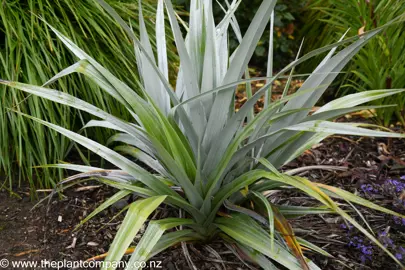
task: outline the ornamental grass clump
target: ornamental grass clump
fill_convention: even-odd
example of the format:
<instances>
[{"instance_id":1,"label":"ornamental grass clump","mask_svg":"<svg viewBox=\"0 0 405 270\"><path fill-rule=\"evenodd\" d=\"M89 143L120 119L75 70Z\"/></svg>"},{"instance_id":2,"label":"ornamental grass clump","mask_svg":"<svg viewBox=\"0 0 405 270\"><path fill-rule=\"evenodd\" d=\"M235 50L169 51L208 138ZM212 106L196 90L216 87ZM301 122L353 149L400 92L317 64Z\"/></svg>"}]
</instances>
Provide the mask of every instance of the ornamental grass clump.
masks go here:
<instances>
[{"instance_id":1,"label":"ornamental grass clump","mask_svg":"<svg viewBox=\"0 0 405 270\"><path fill-rule=\"evenodd\" d=\"M304 19L304 25L302 33L307 39L306 46L308 51L336 40L347 30L351 34L360 33L383 25L397 16L405 13L405 6L403 1L391 0L348 0L344 1L338 0L313 0L307 2L306 10L308 11ZM341 77L339 96L352 92L366 91L370 89L391 88L405 88L405 67L403 63L405 59L405 25L401 24L396 27L390 27L360 50L346 70L346 74ZM397 107L380 108L376 110L376 120L387 127L398 122L405 126L405 95L401 94L374 101L370 104L377 105L395 103ZM308 66L314 66L314 61L301 70L308 70Z\"/></svg>"},{"instance_id":2,"label":"ornamental grass clump","mask_svg":"<svg viewBox=\"0 0 405 270\"><path fill-rule=\"evenodd\" d=\"M267 83L253 95L249 86L254 79L249 78L248 65L256 46L271 18L276 0L263 1L246 33L242 35L234 15L240 2L236 0L223 6L224 18L218 24L214 23L211 0L191 1L189 23L179 22L170 0L158 0L156 17L156 40L149 40L141 7L139 15L139 37L111 7L102 0L96 1L120 24L134 45L139 75L141 79L138 92L130 88L53 27L49 26L59 39L79 58L78 62L57 74L46 85L74 72L82 73L113 97L133 116L133 122L127 122L73 96L50 88L7 81L1 83L41 97L85 111L99 118L88 123L85 128L100 127L114 130L118 133L109 139L109 145L116 145L114 150L58 125L28 116L34 120L57 131L97 154L117 167L108 171L101 168L69 164L59 164L51 166L80 172L62 182L67 186L87 178L94 178L119 190L115 195L103 203L90 215L83 222L120 200L134 193L140 198L129 205L126 216L109 250L106 262L120 261L151 213L164 203L178 210L180 215L150 222L130 259L129 268L139 261L145 261L162 251L181 242L205 242L218 238L231 243L252 260L265 269L277 269L276 264L289 269L320 269L306 258L303 249L312 250L328 256L325 251L295 235L287 218L313 214L333 213L341 216L392 257L396 262L401 263L375 238L374 233L363 227L337 203L333 199L354 203L400 217L405 217L343 190L311 181L295 175L300 169L281 173L278 169L321 140L334 133L363 136L405 137L401 134L379 131L377 126L348 123L337 123L330 121L341 115L364 109L360 104L402 92L402 89L363 92L338 99L323 106L314 114L310 114L311 109L341 70L366 42L379 33L381 28L320 49L297 59L274 76L269 65ZM271 101L270 85L289 71L291 80L294 67L313 56L328 51L326 57L296 93L288 94L288 84L282 98ZM314 207L278 205L270 202L267 196L275 191L292 190L297 190L318 201L320 206ZM169 19L180 60L175 90L169 82L165 27L165 13ZM248 100L238 111L234 112L234 93L238 84L246 84ZM240 43L236 51L228 51L228 31L234 31ZM264 110L257 114L253 113L254 105L264 94L266 98ZM153 53L151 42L156 42L157 54ZM337 46L348 44L343 50L337 52ZM273 60L269 52L269 64Z\"/></svg>"},{"instance_id":3,"label":"ornamental grass clump","mask_svg":"<svg viewBox=\"0 0 405 270\"><path fill-rule=\"evenodd\" d=\"M75 43L123 80L134 87L137 85L137 74L133 47L113 18L107 18L103 9L95 7L93 1L60 0L56 1L32 0L21 0L19 1L2 1L0 7L0 78L32 84L41 84L64 68L73 64L76 60L62 42L55 38L47 26L38 16L50 24L57 25L60 32L69 35ZM49 129L44 129L42 125L29 120L7 110L13 109L53 123L58 123L71 130L79 130L91 117L86 113L21 92L16 92L10 95L4 86L0 86L0 189L11 189L29 183L33 196L36 188L42 189L53 188L63 177L62 170L50 170L34 166L56 162L65 158L71 148L68 139ZM99 87L80 76L69 76L57 81L53 87L82 99L112 114L127 120L131 119L129 112L109 96L104 96ZM108 2L128 21L132 22L134 29L138 29L138 7L132 0L109 0ZM86 130L87 135L99 141L106 141L113 133L98 129ZM154 1L144 0L144 11L151 15L155 10ZM146 21L146 29L154 30L154 22ZM175 53L169 53L168 58L176 61Z\"/></svg>"}]
</instances>

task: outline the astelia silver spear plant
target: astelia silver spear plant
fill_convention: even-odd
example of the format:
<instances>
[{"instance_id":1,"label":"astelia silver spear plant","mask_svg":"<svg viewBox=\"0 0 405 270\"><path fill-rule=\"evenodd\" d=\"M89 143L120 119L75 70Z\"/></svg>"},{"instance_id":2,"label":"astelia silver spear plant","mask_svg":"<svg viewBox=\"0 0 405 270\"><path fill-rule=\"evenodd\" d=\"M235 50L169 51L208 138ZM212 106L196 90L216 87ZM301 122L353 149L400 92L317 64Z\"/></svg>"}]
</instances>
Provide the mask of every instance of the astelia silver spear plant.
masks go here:
<instances>
[{"instance_id":1,"label":"astelia silver spear plant","mask_svg":"<svg viewBox=\"0 0 405 270\"><path fill-rule=\"evenodd\" d=\"M73 96L49 88L5 81L1 83L89 113L100 119L88 123L85 127L101 127L116 130L118 134L110 139L110 143L121 143L114 150L55 124L32 118L61 133L112 163L118 168L109 171L100 168L60 163L54 166L80 172L63 183L67 184L74 180L91 177L120 190L115 195L100 205L84 222L117 201L135 192L140 199L131 204L108 253L107 262L120 261L149 215L163 203L179 210L179 216L150 221L130 260L129 269L135 269L135 262L147 260L158 253L181 242L205 242L218 237L230 242L264 269L277 269L274 261L288 269L320 269L305 257L302 247L325 254L321 249L294 235L294 231L286 218L310 214L334 213L341 216L383 249L399 264L401 263L379 243L371 230L364 228L332 199L338 199L402 217L398 214L337 188L313 182L294 175L293 171L281 173L278 169L310 147L332 134L384 137L405 137L400 134L378 131L378 127L330 121L339 116L362 109L360 104L398 93L404 90L378 90L363 92L335 100L321 107L316 113L310 114L311 109L341 70L368 40L379 33L379 29L325 47L299 58L274 76L267 78L267 84L253 95L247 86L249 100L236 113L234 109L234 92L237 85L243 83L249 86L248 65L256 46L271 18L276 0L264 0L246 33L242 36L234 15L240 1L224 2L224 19L217 26L213 20L213 0L191 0L189 23L181 21L174 11L170 0L157 0L156 29L157 55L153 51L141 11L139 15L139 38L104 0L96 1L117 20L133 42L141 81L139 94L115 77L66 37L50 26L54 33L80 60L55 76L46 85L73 72L82 73L122 104L134 117L133 123L127 122ZM265 108L259 114L253 115L254 104L268 92L273 82L310 57L328 51L329 53L296 93L288 95L288 85L281 99L266 102ZM319 201L319 207L308 207L277 205L268 200L269 191L294 189ZM175 89L169 84L165 32L165 15L169 19L180 59L180 65ZM239 47L233 52L228 51L228 31L234 31L240 42ZM337 46L347 44L344 49L337 51Z\"/></svg>"}]
</instances>

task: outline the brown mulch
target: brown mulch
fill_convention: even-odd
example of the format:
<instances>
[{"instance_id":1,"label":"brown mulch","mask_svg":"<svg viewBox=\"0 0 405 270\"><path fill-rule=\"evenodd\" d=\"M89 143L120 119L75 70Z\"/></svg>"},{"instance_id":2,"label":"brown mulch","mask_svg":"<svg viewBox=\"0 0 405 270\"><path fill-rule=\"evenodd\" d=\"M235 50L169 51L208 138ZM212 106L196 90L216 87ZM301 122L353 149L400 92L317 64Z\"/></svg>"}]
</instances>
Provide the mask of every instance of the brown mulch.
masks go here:
<instances>
[{"instance_id":1,"label":"brown mulch","mask_svg":"<svg viewBox=\"0 0 405 270\"><path fill-rule=\"evenodd\" d=\"M380 206L405 214L405 207L398 204L401 199L401 192L397 192L391 185L387 184L390 179L398 179L405 174L405 140L400 140L332 136L303 155L288 165L285 169L316 165L328 165L349 167L346 172L331 172L316 170L307 171L302 175L314 181L334 186L347 190L372 201ZM311 215L292 222L294 228L301 229L306 239L322 248L333 255L336 259L330 259L317 255L308 255L317 262L321 269L399 269L392 259L377 247L368 242L366 238L355 229L346 229L342 218L330 215L311 216ZM355 206L360 211L378 237L379 233L386 231L394 244L389 246L389 250L395 255L401 247L405 247L405 226L397 223L393 217L364 207ZM372 253L365 261L361 261L362 252L360 248L349 245L350 241L357 238L364 242L364 246L371 247ZM280 203L299 205L309 200L298 194L296 197L281 198ZM362 219L351 208L345 208L351 211L351 215L364 227L366 226ZM375 189L371 192L363 191L365 185Z\"/></svg>"},{"instance_id":2,"label":"brown mulch","mask_svg":"<svg viewBox=\"0 0 405 270\"><path fill-rule=\"evenodd\" d=\"M77 188L67 191L63 199L54 199L50 205L45 204L38 208L30 211L34 204L29 199L28 189L18 192L22 199L10 198L8 193L0 192L0 258L7 258L11 260L84 260L106 252L124 215L119 215L117 219L111 220L129 201L125 200L114 205L111 209L104 211L87 223L77 231L73 231L74 227L101 202L113 194L114 190L104 187L94 187L94 189L78 191ZM397 140L377 139L333 136L316 146L284 168L288 169L313 165L328 165L349 167L346 172L328 172L317 170L310 170L302 174L314 181L340 187L372 200L382 206L404 213L405 209L399 209L394 202L398 194L384 191L380 194L365 194L361 189L362 184L381 184L388 178L396 179L405 174L405 167L394 160L405 160L405 141ZM377 248L373 246L373 259L362 263L360 259L361 251L347 245L351 237L362 235L354 230L348 234L347 230L341 228L343 222L340 217L329 215L312 215L291 221L298 234L317 245L336 257L332 259L309 252L306 254L323 269L387 269L398 269L391 259ZM188 251L197 269L229 269L248 269L222 242L214 242L209 245L217 251L224 262L220 263L204 246L189 246ZM365 218L376 232L389 229L390 237L398 247L405 244L405 226L397 225L391 216L359 207ZM160 262L164 269L190 269L181 247L175 247L152 259ZM310 205L314 203L300 193L280 193L275 202L294 205ZM162 214L168 215L169 209L157 214L155 218ZM361 218L356 219L363 224Z\"/></svg>"},{"instance_id":3,"label":"brown mulch","mask_svg":"<svg viewBox=\"0 0 405 270\"><path fill-rule=\"evenodd\" d=\"M48 206L47 201L41 206L32 210L34 203L30 201L28 190L19 190L18 195L22 198L10 198L8 193L0 191L0 259L7 259L11 261L38 261L44 260L51 261L76 261L85 260L107 252L120 225L124 215L117 215L131 200L124 199L115 204L109 209L104 211L75 231L74 229L83 218L114 193L112 189L105 187L97 187L90 190L78 191L77 188L66 192L63 199L54 199ZM199 246L189 244L187 248L193 263L199 269L250 269L220 241L214 241L206 245ZM156 265L155 269L190 269L182 248L178 246L162 253L151 259ZM177 215L170 209L165 209L154 214L154 220L169 215ZM217 254L211 252L209 248L216 250ZM50 267L40 269L55 269Z\"/></svg>"},{"instance_id":4,"label":"brown mulch","mask_svg":"<svg viewBox=\"0 0 405 270\"><path fill-rule=\"evenodd\" d=\"M4 258L16 261L22 260L75 261L85 260L107 252L125 214L118 214L133 198L122 200L109 209L104 211L75 231L76 225L102 202L111 196L116 191L89 181L81 186L92 185L94 188L81 190L77 187L67 190L62 198L54 198L50 203L46 202L32 211L35 203L30 200L29 189L17 189L18 196L10 197L8 192L0 191L0 260ZM307 170L300 175L317 182L339 187L371 200L379 205L405 214L405 206L401 203L403 194L386 187L387 179L398 179L405 174L405 140L332 136L314 147L283 168L285 170L315 165L347 166L347 171L332 172L319 170ZM330 258L307 251L304 253L323 269L329 270L352 269L399 269L392 259L375 246L370 243L357 230L344 228L344 221L335 215L310 215L291 221L292 225L298 235L321 247L334 257ZM187 245L189 256L197 269L258 269L251 264L245 265L223 242L215 240L205 245ZM395 254L401 246L405 247L405 225L397 224L393 217L362 207L357 207L376 234L386 231L394 244L388 247ZM162 253L152 259L158 266L154 269L191 269L181 246L177 246ZM276 194L272 198L273 203L310 206L317 205L315 201L298 192L284 191ZM361 239L366 246L370 246L371 256L362 261L362 249L349 244L354 239ZM279 98L284 88L284 81L276 81L273 86L274 98ZM236 96L236 111L246 100L242 85ZM156 219L170 215L178 215L172 209L166 208L157 212L153 217ZM358 214L345 206L361 225L366 225ZM252 84L254 92L263 86L265 82L256 82ZM259 112L263 105L263 98L256 103L255 111ZM290 89L297 89L303 82L294 80ZM374 192L364 192L363 185L371 185ZM368 121L362 118L350 120ZM40 194L49 194L45 191ZM356 117L365 115L352 115Z\"/></svg>"},{"instance_id":5,"label":"brown mulch","mask_svg":"<svg viewBox=\"0 0 405 270\"><path fill-rule=\"evenodd\" d=\"M246 84L242 84L238 86L235 97L235 110L238 111L244 104L248 99L246 92ZM285 86L287 82L287 79L281 79L279 80L275 80L272 84L272 100L280 99L284 91ZM291 81L289 89L287 94L292 94L301 87L304 81L302 80L295 79ZM255 81L251 82L252 94L255 94L259 90L266 85L266 80L261 80L259 81ZM264 103L264 96L257 101L254 107L254 112L259 113L263 109ZM253 78L266 77L263 74L255 70L251 70L251 77Z\"/></svg>"}]
</instances>

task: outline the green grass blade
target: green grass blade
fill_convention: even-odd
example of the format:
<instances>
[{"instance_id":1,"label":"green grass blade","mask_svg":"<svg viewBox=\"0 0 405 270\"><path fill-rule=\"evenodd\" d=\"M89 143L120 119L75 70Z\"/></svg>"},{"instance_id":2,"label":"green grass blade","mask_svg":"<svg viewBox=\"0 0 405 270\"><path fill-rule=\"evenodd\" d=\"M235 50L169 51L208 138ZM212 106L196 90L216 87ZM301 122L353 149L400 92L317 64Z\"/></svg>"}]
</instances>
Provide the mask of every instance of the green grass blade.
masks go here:
<instances>
[{"instance_id":1,"label":"green grass blade","mask_svg":"<svg viewBox=\"0 0 405 270\"><path fill-rule=\"evenodd\" d=\"M232 215L232 218L217 218L215 222L216 225L229 236L246 246L250 247L265 255L289 269L294 270L292 269L303 270L297 259L277 241L274 242L275 247L273 252L271 251L270 244L270 237L260 226L248 217L241 215ZM310 269L320 269L312 263L309 263Z\"/></svg>"},{"instance_id":2,"label":"green grass blade","mask_svg":"<svg viewBox=\"0 0 405 270\"><path fill-rule=\"evenodd\" d=\"M271 204L263 194L258 192L252 191L252 194L260 200L260 201L265 207L267 214L269 222L269 228L271 243L271 250L274 251L274 230L275 232L274 225L274 216Z\"/></svg>"},{"instance_id":3,"label":"green grass blade","mask_svg":"<svg viewBox=\"0 0 405 270\"><path fill-rule=\"evenodd\" d=\"M307 241L306 240L299 237L296 237L298 242L304 247L308 248L322 255L330 258L334 258L334 256L333 256L321 248Z\"/></svg>"},{"instance_id":4,"label":"green grass blade","mask_svg":"<svg viewBox=\"0 0 405 270\"><path fill-rule=\"evenodd\" d=\"M162 236L156 244L147 259L149 259L170 247L171 247L181 242L195 241L202 240L202 238L192 230L188 229L183 229L185 230L181 230L167 233Z\"/></svg>"},{"instance_id":5,"label":"green grass blade","mask_svg":"<svg viewBox=\"0 0 405 270\"><path fill-rule=\"evenodd\" d=\"M351 124L339 123L317 120L319 121L309 121L287 127L284 129L290 130L301 131L316 132L334 134L354 135L358 136L379 137L404 138L405 138L405 134L394 133L379 131L372 130L358 127L357 126L362 124Z\"/></svg>"},{"instance_id":6,"label":"green grass blade","mask_svg":"<svg viewBox=\"0 0 405 270\"><path fill-rule=\"evenodd\" d=\"M379 99L389 96L401 93L405 91L405 89L386 89L382 90L374 90L362 92L345 96L334 100L326 104L314 113L316 116L316 114L331 110L344 108L348 108L352 107Z\"/></svg>"},{"instance_id":7,"label":"green grass blade","mask_svg":"<svg viewBox=\"0 0 405 270\"><path fill-rule=\"evenodd\" d=\"M324 192L329 194L332 198L333 197L346 200L350 202L358 204L387 214L397 216L405 219L405 215L402 215L396 212L380 206L368 200L364 199L349 192L338 188L322 184L316 183L317 186L321 188Z\"/></svg>"},{"instance_id":8,"label":"green grass blade","mask_svg":"<svg viewBox=\"0 0 405 270\"><path fill-rule=\"evenodd\" d=\"M124 198L133 192L126 190L122 190L116 193L105 201L100 205L80 222L80 224L75 227L75 231L76 230L82 226L85 223L98 214L112 205L118 201Z\"/></svg>"},{"instance_id":9,"label":"green grass blade","mask_svg":"<svg viewBox=\"0 0 405 270\"><path fill-rule=\"evenodd\" d=\"M364 110L368 110L370 111L374 109L379 109L396 107L398 105L379 105L375 106L362 106L354 107L339 109L333 109L329 110L319 113L313 114L305 118L305 121L326 120L333 120L341 116L355 112L359 112Z\"/></svg>"},{"instance_id":10,"label":"green grass blade","mask_svg":"<svg viewBox=\"0 0 405 270\"><path fill-rule=\"evenodd\" d=\"M125 217L114 239L114 240L109 249L108 255L105 261L106 263L110 262L116 262L120 261L124 254L126 250L135 237L141 227L152 212L156 210L159 206L166 198L166 196L159 196L137 201L131 204ZM114 270L116 267L103 267L103 270Z\"/></svg>"},{"instance_id":11,"label":"green grass blade","mask_svg":"<svg viewBox=\"0 0 405 270\"><path fill-rule=\"evenodd\" d=\"M135 158L139 161L143 163L153 170L164 176L169 177L169 173L165 170L159 161L149 156L139 149L131 146L118 146L114 148L114 150L127 154Z\"/></svg>"},{"instance_id":12,"label":"green grass blade","mask_svg":"<svg viewBox=\"0 0 405 270\"><path fill-rule=\"evenodd\" d=\"M83 136L58 126L30 116L25 116L36 121L55 130L80 144L102 157L133 176L138 179L146 185L160 194L165 195L170 195L175 197L179 197L179 195L164 184L159 181L157 181L155 177L145 170L131 161L112 150Z\"/></svg>"},{"instance_id":13,"label":"green grass blade","mask_svg":"<svg viewBox=\"0 0 405 270\"><path fill-rule=\"evenodd\" d=\"M249 258L250 259L256 263L265 270L278 270L278 269L271 261L267 259L267 257L258 252L251 248L241 244L237 243L238 246Z\"/></svg>"},{"instance_id":14,"label":"green grass blade","mask_svg":"<svg viewBox=\"0 0 405 270\"><path fill-rule=\"evenodd\" d=\"M127 269L139 269L138 262L146 261L152 253L154 248L161 238L165 231L172 229L172 228L184 225L189 225L195 223L189 219L171 218L155 221L151 221L148 226L140 241L137 245L135 251L131 257L126 268Z\"/></svg>"}]
</instances>

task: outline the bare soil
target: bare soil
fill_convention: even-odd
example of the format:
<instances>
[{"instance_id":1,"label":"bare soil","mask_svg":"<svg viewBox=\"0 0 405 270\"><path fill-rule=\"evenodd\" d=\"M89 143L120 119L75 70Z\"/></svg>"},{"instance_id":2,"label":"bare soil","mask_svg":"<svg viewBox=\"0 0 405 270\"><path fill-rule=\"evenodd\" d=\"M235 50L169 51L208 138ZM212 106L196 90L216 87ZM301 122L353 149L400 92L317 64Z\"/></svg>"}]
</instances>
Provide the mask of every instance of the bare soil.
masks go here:
<instances>
[{"instance_id":1,"label":"bare soil","mask_svg":"<svg viewBox=\"0 0 405 270\"><path fill-rule=\"evenodd\" d=\"M46 201L37 208L32 210L35 203L30 200L28 188L16 191L20 198L10 196L8 192L0 192L0 259L40 261L44 260L55 261L64 260L74 261L85 260L107 252L124 214L118 214L130 201L124 200L116 204L110 209L104 211L74 232L75 226L103 201L114 193L112 189L89 182L65 192L63 198L54 198L50 203ZM376 139L334 136L317 145L283 169L288 169L316 165L347 166L347 171L331 171L311 170L305 171L302 175L314 181L336 186L355 193L380 205L396 211L405 215L405 206L401 202L403 193L387 187L387 179L399 179L405 175L405 140ZM388 256L366 240L356 229L345 229L343 220L335 215L311 215L291 221L297 234L319 246L335 257L330 258L306 251L306 255L312 259L323 269L400 269ZM188 251L192 261L198 269L258 269L252 263L246 265L219 240L208 245L218 252L214 253L206 246L188 245ZM387 247L396 255L401 247L405 247L405 225L388 215L361 207L356 207L364 215L364 221L355 211L350 212L363 227L366 219L378 238L379 232L386 231L394 244ZM161 269L191 269L182 248L177 246L152 259L160 263ZM314 201L299 193L278 193L272 202L295 205L313 205ZM371 256L364 259L362 249L349 243L357 236L370 246ZM166 208L155 214L154 219L170 215L173 210ZM364 191L364 185L371 185L376 190L372 192ZM94 186L88 189L88 185Z\"/></svg>"}]
</instances>

